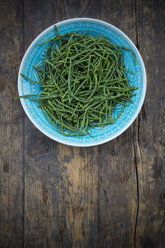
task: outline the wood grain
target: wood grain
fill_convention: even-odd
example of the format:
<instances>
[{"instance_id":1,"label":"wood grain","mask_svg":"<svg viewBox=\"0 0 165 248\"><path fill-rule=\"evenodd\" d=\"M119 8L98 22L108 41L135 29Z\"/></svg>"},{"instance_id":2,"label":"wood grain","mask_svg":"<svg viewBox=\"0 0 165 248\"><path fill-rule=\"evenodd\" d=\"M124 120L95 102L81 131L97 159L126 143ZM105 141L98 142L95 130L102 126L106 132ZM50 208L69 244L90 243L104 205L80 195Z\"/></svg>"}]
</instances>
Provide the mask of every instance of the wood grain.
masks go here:
<instances>
[{"instance_id":1,"label":"wood grain","mask_svg":"<svg viewBox=\"0 0 165 248\"><path fill-rule=\"evenodd\" d=\"M125 1L119 0L102 1L96 0L34 0L7 0L0 2L0 12L1 16L0 27L1 54L0 61L0 149L0 248L63 248L86 248L90 247L109 248L165 248L165 180L164 158L165 137L164 120L165 116L164 105L165 98L164 83L165 74L164 70L165 60L164 48L165 30L165 1L129 0ZM78 148L66 146L53 141L37 130L24 114L19 102L11 100L17 93L17 74L22 55L36 36L47 27L59 21L69 18L86 16L101 19L113 24L122 30L130 37L140 50L146 66L148 78L148 86L146 100L139 117L129 129L116 139L100 146L89 148Z\"/></svg>"},{"instance_id":2,"label":"wood grain","mask_svg":"<svg viewBox=\"0 0 165 248\"><path fill-rule=\"evenodd\" d=\"M148 81L147 93L145 102L139 120L137 152L137 162L139 178L139 193L140 199L139 218L137 232L137 247L144 247L148 248L157 247L165 248L165 170L164 166L165 156L165 128L164 124L165 120L165 115L164 102L165 98L164 83L165 73L164 69L165 61L164 45L165 35L165 30L164 26L165 22L165 1L137 1L138 35L140 50L144 59L147 71Z\"/></svg>"},{"instance_id":3,"label":"wood grain","mask_svg":"<svg viewBox=\"0 0 165 248\"><path fill-rule=\"evenodd\" d=\"M25 163L26 168L25 179L25 247L88 247L90 246L97 247L98 239L98 170L99 166L97 156L97 148L86 149L74 148L59 144L47 138L33 127L26 118L25 125L26 146ZM56 3L47 2L35 1L35 7L33 1L25 1L25 48L29 45L36 35L40 32L40 28L44 29L46 25L48 26L62 19L73 17L71 13L65 17L65 11L71 12L73 4L76 7L75 3L63 3L56 1ZM45 19L47 22L45 25Z\"/></svg>"},{"instance_id":4,"label":"wood grain","mask_svg":"<svg viewBox=\"0 0 165 248\"><path fill-rule=\"evenodd\" d=\"M134 247L134 231L136 218L137 204L137 187L135 165L133 134L133 129L129 128L126 132L116 139L106 144L99 147L100 170L99 177L99 229L99 247ZM110 6L107 1L101 1L100 10L100 19L104 20L115 25L128 35L134 42L136 45L136 25L135 6L132 1L112 1Z\"/></svg>"},{"instance_id":5,"label":"wood grain","mask_svg":"<svg viewBox=\"0 0 165 248\"><path fill-rule=\"evenodd\" d=\"M17 94L17 79L18 69L23 53L23 42L22 33L23 27L22 23L23 19L23 15L21 1L0 1L0 55L0 122L0 247L4 248L13 247L21 247L23 244L23 206L22 208L23 200L23 159L22 155L23 147L23 126L22 124L24 115L19 102L14 101L13 99Z\"/></svg>"}]
</instances>

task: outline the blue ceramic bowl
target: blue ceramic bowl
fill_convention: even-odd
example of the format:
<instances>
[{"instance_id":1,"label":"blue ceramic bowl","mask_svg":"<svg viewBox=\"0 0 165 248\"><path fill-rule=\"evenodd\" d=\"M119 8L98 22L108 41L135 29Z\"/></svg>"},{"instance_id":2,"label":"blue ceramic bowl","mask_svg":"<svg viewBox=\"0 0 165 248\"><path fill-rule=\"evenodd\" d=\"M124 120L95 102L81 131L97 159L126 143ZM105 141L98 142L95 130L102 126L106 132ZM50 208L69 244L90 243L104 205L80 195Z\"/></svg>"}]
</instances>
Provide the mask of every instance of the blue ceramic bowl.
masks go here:
<instances>
[{"instance_id":1,"label":"blue ceramic bowl","mask_svg":"<svg viewBox=\"0 0 165 248\"><path fill-rule=\"evenodd\" d=\"M140 54L131 40L121 31L112 25L99 20L88 18L76 18L63 21L56 24L60 33L64 33L77 30L82 33L88 29L91 30L90 34L97 37L98 35L105 36L116 45L122 45L133 50L136 56L137 63L135 67L131 53L123 51L126 68L134 72L136 75L129 74L130 83L133 83L137 87L136 94L132 99L134 103L132 104L128 104L128 107L125 107L124 111L118 120L112 124L106 126L102 129L97 127L92 129L90 132L94 138L89 136L81 137L68 137L61 134L52 126L43 112L42 109L38 108L38 103L34 101L30 101L29 99L21 99L22 105L27 115L32 122L39 130L52 139L67 145L87 147L101 144L111 140L123 133L133 122L137 116L141 108L144 101L146 90L146 73L144 64ZM40 92L40 88L34 84L29 82L20 76L21 72L33 80L37 80L37 75L32 65L40 65L45 51L48 45L48 43L40 47L39 44L55 35L54 26L53 25L41 33L31 44L23 57L20 68L18 78L18 85L19 95L32 94L36 94ZM116 107L114 117L120 111L120 107Z\"/></svg>"}]
</instances>

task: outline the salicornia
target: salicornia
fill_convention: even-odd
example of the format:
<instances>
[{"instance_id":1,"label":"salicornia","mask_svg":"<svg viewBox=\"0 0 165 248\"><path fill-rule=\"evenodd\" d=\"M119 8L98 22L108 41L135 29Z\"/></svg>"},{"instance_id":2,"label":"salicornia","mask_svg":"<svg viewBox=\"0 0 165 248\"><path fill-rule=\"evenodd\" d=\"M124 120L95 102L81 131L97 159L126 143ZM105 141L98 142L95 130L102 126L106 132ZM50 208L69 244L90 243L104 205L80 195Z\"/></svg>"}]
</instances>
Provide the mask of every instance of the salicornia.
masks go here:
<instances>
[{"instance_id":1,"label":"salicornia","mask_svg":"<svg viewBox=\"0 0 165 248\"><path fill-rule=\"evenodd\" d=\"M91 135L89 131L90 129L98 126L102 128L106 125L112 123L118 119L127 103L132 102L131 97L135 95L133 91L138 89L129 83L128 73L134 73L125 68L123 54L123 50L131 52L134 59L134 63L136 64L135 56L132 50L113 44L105 37L100 36L94 37L88 34L88 31L83 34L76 32L72 32L60 35L55 25L56 35L50 39L40 44L43 45L48 42L49 44L44 56L43 61L41 66L33 66L37 72L39 80L37 82L22 74L24 78L38 85L41 89L41 94L25 95L16 98L30 98L31 101L37 101L39 106L44 112L51 124L61 133L68 136L80 136ZM117 104L119 104L123 106L117 117L113 119L113 113Z\"/></svg>"}]
</instances>

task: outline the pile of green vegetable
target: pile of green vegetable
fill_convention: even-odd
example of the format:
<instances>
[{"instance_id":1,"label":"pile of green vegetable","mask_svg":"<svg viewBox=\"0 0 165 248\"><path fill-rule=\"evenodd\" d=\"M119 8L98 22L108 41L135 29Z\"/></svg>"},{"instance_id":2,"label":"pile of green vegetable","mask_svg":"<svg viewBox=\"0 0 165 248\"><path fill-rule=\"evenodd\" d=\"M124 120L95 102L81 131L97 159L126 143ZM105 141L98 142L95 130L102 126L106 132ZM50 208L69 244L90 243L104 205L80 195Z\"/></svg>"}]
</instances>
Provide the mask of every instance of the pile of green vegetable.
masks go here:
<instances>
[{"instance_id":1,"label":"pile of green vegetable","mask_svg":"<svg viewBox=\"0 0 165 248\"><path fill-rule=\"evenodd\" d=\"M37 101L39 106L43 111L53 126L61 133L68 136L81 136L90 135L89 130L97 126L103 127L114 122L121 114L128 102L132 102L131 97L136 95L132 92L138 88L130 85L126 72L133 73L125 68L122 50L125 50L132 53L136 65L134 53L129 49L115 45L102 36L94 37L88 34L88 31L83 34L76 32L72 32L60 35L55 25L56 35L41 44L50 43L44 56L42 66L34 66L37 72L39 80L38 83L34 81L22 74L21 75L32 82L39 84L42 90L40 94L26 95L18 97L30 98L33 101ZM117 104L124 106L118 115L114 120L112 117L113 112Z\"/></svg>"}]
</instances>

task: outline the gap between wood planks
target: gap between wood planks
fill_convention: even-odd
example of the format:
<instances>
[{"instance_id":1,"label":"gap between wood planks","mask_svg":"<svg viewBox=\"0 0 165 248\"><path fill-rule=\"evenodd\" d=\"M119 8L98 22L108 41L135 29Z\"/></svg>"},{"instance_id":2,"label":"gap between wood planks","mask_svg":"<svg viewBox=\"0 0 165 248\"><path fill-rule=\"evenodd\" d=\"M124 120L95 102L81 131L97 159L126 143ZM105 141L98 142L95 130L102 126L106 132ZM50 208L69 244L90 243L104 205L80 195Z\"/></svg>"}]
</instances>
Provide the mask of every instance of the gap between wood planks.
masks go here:
<instances>
[{"instance_id":1,"label":"gap between wood planks","mask_svg":"<svg viewBox=\"0 0 165 248\"><path fill-rule=\"evenodd\" d=\"M22 234L22 248L26 247L25 246L25 114L23 111L23 117L22 121L23 129L23 134L22 151L22 162L23 168L22 166L23 171L22 182L23 186L22 197L22 229L23 227ZM25 50L25 24L24 26L25 11L24 0L22 0L22 18L23 16L22 25L22 36L23 38L22 53L24 56Z\"/></svg>"},{"instance_id":2,"label":"gap between wood planks","mask_svg":"<svg viewBox=\"0 0 165 248\"><path fill-rule=\"evenodd\" d=\"M136 248L136 244L137 228L138 224L139 210L139 200L140 196L139 189L139 183L138 168L137 155L139 150L140 159L141 157L140 144L139 140L140 126L140 116L137 117L136 125L137 129L136 127L133 143L134 144L134 148L135 166L136 177L137 187L137 204L136 215L134 231L134 248ZM135 10L135 18L136 36L136 46L139 51L140 48L138 34L138 11L137 0L134 0Z\"/></svg>"}]
</instances>

